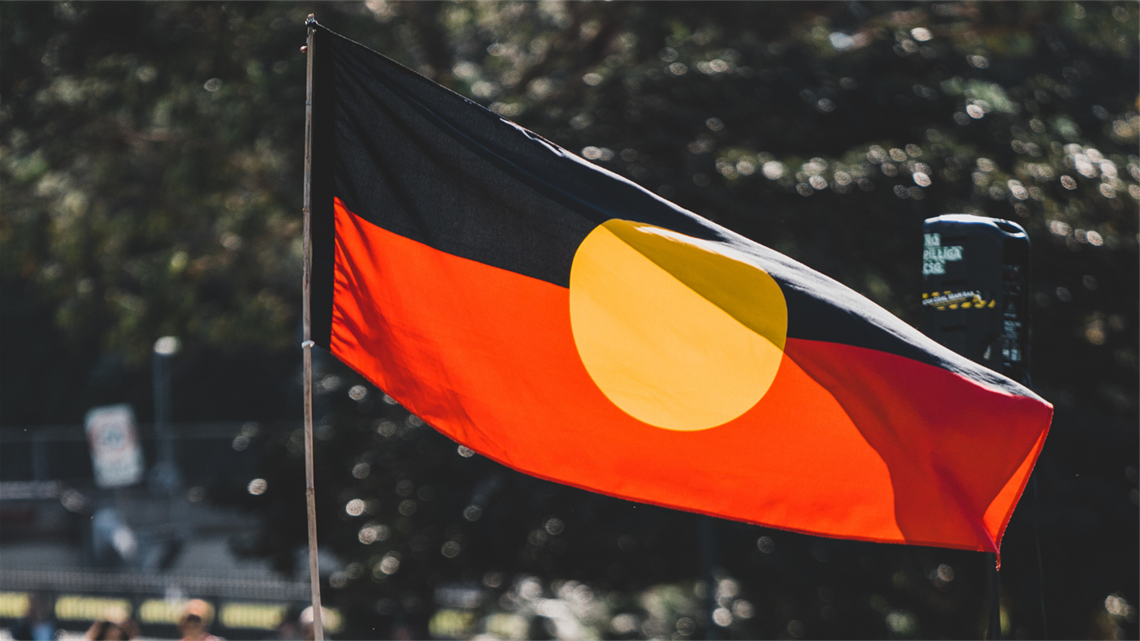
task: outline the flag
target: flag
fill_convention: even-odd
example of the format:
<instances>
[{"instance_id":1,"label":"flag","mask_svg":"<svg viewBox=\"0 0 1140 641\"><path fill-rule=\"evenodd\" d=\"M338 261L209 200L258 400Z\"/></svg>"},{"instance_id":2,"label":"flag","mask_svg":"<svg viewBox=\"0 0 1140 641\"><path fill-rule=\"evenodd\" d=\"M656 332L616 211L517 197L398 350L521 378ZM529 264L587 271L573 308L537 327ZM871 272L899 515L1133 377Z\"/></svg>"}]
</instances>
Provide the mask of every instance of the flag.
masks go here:
<instances>
[{"instance_id":1,"label":"flag","mask_svg":"<svg viewBox=\"0 0 1140 641\"><path fill-rule=\"evenodd\" d=\"M448 437L484 456L531 475L622 498L815 535L994 552L1046 438L1053 408L1033 392L945 349L854 291L784 256L679 207L352 41L317 26L314 40L312 135L312 339Z\"/></svg>"}]
</instances>

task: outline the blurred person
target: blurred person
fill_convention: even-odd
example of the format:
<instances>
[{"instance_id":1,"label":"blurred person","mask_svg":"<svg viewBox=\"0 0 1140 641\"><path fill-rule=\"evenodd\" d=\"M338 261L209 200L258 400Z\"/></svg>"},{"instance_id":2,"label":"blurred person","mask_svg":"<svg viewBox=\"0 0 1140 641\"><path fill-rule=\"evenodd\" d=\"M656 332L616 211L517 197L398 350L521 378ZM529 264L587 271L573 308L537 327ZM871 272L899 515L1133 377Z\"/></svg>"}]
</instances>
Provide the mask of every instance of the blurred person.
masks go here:
<instances>
[{"instance_id":1,"label":"blurred person","mask_svg":"<svg viewBox=\"0 0 1140 641\"><path fill-rule=\"evenodd\" d=\"M223 639L209 633L208 628L213 618L213 607L208 603L200 599L192 599L184 605L182 614L178 622L178 627L182 635L181 641L224 641Z\"/></svg>"},{"instance_id":2,"label":"blurred person","mask_svg":"<svg viewBox=\"0 0 1140 641\"><path fill-rule=\"evenodd\" d=\"M314 627L313 606L308 606L300 614L299 621L301 632L301 638L307 641L312 641L315 637ZM322 616L322 624L327 626L330 616L330 611L322 606L321 610ZM327 627L325 630L325 638L329 638Z\"/></svg>"},{"instance_id":3,"label":"blurred person","mask_svg":"<svg viewBox=\"0 0 1140 641\"><path fill-rule=\"evenodd\" d=\"M298 641L304 638L302 634L300 626L297 620L293 619L289 619L282 622L275 631L275 639L282 641Z\"/></svg>"},{"instance_id":4,"label":"blurred person","mask_svg":"<svg viewBox=\"0 0 1140 641\"><path fill-rule=\"evenodd\" d=\"M135 636L137 629L134 622L128 618L116 619L99 619L88 628L87 634L83 634L83 641L131 641Z\"/></svg>"},{"instance_id":5,"label":"blurred person","mask_svg":"<svg viewBox=\"0 0 1140 641\"><path fill-rule=\"evenodd\" d=\"M399 624L394 626L391 633L392 639L399 641L411 641L416 638L413 629L410 625L403 624ZM530 637L533 638L543 638L541 637Z\"/></svg>"},{"instance_id":6,"label":"blurred person","mask_svg":"<svg viewBox=\"0 0 1140 641\"><path fill-rule=\"evenodd\" d=\"M17 641L48 641L56 638L57 626L54 616L52 600L44 594L34 593L29 597L26 615L10 627L9 631L13 639Z\"/></svg>"},{"instance_id":7,"label":"blurred person","mask_svg":"<svg viewBox=\"0 0 1140 641\"><path fill-rule=\"evenodd\" d=\"M281 640L295 641L302 638L300 618L300 608L295 604L289 606L279 626L276 631L276 639Z\"/></svg>"}]
</instances>

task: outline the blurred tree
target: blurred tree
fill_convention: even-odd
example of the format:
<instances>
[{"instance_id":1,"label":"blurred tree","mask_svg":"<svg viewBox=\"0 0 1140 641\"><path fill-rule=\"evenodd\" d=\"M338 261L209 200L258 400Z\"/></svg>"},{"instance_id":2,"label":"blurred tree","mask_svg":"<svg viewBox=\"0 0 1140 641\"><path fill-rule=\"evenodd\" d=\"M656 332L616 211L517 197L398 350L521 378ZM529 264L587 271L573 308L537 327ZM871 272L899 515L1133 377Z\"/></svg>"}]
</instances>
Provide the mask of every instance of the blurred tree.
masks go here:
<instances>
[{"instance_id":1,"label":"blurred tree","mask_svg":"<svg viewBox=\"0 0 1140 641\"><path fill-rule=\"evenodd\" d=\"M1138 223L1140 192L1136 3L399 3L321 5L320 21L671 200L785 253L859 290L905 319L917 320L920 228L923 218L955 211L1008 218L1026 226L1035 244L1035 387L1059 409L1038 470L1050 635L1107 637L1136 635ZM212 401L187 406L186 412L280 413L282 394L296 390L290 346L296 335L304 60L297 52L307 7L287 4L4 4L0 30L0 174L4 182L0 245L3 310L3 422L37 420L54 401L56 420L74 420L97 393L56 401L63 389L103 385L103 394L138 393L141 367L155 337L172 332L186 337L192 360L183 377L188 394ZM372 636L405 625L424 635L436 603L452 604L432 630L473 631L463 608L475 604L493 633L565 634L570 620L607 637L703 637L715 626L738 637L962 637L978 635L984 591L983 559L971 553L826 540L718 521L718 585L701 587L695 516L602 497L526 477L462 451L334 362L319 367L318 493L321 541L344 562L328 577L328 600L347 609L351 636ZM263 474L270 490L256 497L217 487L212 498L261 511L266 529L236 544L290 572L305 537L299 431L265 438ZM1010 637L1042 635L1031 500L1027 496L1006 537L1003 587ZM44 353L81 358L78 375L53 362L34 364ZM231 370L232 401L218 403L220 370ZM720 608L710 622L701 589L711 589Z\"/></svg>"}]
</instances>

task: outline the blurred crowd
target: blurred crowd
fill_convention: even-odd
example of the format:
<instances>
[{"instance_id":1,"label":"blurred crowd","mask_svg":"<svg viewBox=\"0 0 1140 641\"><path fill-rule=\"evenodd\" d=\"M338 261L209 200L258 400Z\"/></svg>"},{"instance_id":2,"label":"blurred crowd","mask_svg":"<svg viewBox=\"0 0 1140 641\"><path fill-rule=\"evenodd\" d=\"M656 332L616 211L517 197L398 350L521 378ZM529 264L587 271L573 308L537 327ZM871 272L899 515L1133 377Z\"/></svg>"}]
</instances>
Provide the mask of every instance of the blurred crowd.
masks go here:
<instances>
[{"instance_id":1,"label":"blurred crowd","mask_svg":"<svg viewBox=\"0 0 1140 641\"><path fill-rule=\"evenodd\" d=\"M32 594L29 599L26 614L9 627L9 632L15 641L50 641L62 638L66 635L59 627L53 612L51 599L42 594ZM183 604L177 625L180 641L226 641L210 632L214 617L214 607L202 599L192 599ZM106 610L102 617L94 621L83 636L86 641L120 641L140 638L138 623L130 617L126 610L117 607ZM312 607L306 607L297 617L287 617L278 628L275 638L285 640L314 640ZM75 638L74 634L66 638Z\"/></svg>"}]
</instances>

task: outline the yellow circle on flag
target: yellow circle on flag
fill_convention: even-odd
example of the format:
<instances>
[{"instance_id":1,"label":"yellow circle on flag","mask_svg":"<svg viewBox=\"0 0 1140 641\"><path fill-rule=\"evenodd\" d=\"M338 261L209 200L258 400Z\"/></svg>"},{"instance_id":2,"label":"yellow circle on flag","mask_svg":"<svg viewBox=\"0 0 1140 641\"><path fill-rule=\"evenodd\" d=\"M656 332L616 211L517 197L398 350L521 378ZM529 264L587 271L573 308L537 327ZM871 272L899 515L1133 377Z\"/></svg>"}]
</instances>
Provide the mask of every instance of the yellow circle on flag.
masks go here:
<instances>
[{"instance_id":1,"label":"yellow circle on flag","mask_svg":"<svg viewBox=\"0 0 1140 641\"><path fill-rule=\"evenodd\" d=\"M746 412L768 391L779 369L787 334L787 306L781 289L771 276L723 243L698 239L652 225L612 219L594 229L578 247L572 264L569 289L571 326L580 358L595 384L617 406L640 421L665 429L687 431L708 429L726 423Z\"/></svg>"}]
</instances>

